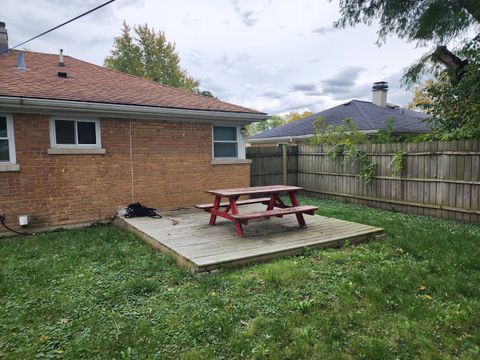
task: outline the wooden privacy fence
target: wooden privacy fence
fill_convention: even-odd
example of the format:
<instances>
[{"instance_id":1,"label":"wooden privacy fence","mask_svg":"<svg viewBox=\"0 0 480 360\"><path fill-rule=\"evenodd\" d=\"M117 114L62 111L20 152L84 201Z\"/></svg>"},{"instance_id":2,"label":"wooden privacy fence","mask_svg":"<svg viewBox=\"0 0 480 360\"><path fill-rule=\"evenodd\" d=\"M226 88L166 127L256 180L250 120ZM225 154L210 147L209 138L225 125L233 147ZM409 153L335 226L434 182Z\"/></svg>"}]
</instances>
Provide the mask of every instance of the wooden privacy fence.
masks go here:
<instances>
[{"instance_id":1,"label":"wooden privacy fence","mask_svg":"<svg viewBox=\"0 0 480 360\"><path fill-rule=\"evenodd\" d=\"M359 165L352 161L344 163L343 155L333 159L325 153L329 146L321 145L314 146L302 145L298 147L288 146L247 148L247 157L252 159L251 178L252 186L285 183L285 168L287 172L287 184L303 187L308 195L322 198L340 200L403 212L476 222L480 222L480 141L454 141L450 142L434 142L383 144L364 144L357 147L366 154L369 161L378 161L377 171L368 185L359 176ZM395 154L404 151L402 172L395 175L390 164Z\"/></svg>"},{"instance_id":2,"label":"wooden privacy fence","mask_svg":"<svg viewBox=\"0 0 480 360\"><path fill-rule=\"evenodd\" d=\"M247 158L252 159L251 170L251 185L255 186L281 184L290 185L296 185L298 173L298 146L270 146L268 147L251 147L247 148ZM287 181L284 180L287 176Z\"/></svg>"}]
</instances>

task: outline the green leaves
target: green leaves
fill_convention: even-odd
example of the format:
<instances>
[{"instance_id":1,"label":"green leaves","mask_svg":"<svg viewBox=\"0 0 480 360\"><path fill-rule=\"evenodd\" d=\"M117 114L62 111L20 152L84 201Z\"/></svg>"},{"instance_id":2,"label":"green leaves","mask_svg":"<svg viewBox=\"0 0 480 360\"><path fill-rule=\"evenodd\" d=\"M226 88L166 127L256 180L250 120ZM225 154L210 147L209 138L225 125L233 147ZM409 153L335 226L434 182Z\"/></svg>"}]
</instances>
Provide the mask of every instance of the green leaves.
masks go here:
<instances>
[{"instance_id":1,"label":"green leaves","mask_svg":"<svg viewBox=\"0 0 480 360\"><path fill-rule=\"evenodd\" d=\"M473 0L454 0L450 1L438 0L398 0L394 1L388 0L367 1L363 0L340 0L340 17L335 26L342 28L362 23L370 25L374 21L379 21L378 43L383 42L388 35L396 35L401 38L416 42L421 45L428 41L444 43L454 36L465 33L476 20L478 24L480 17L480 6L478 2Z\"/></svg>"},{"instance_id":2,"label":"green leaves","mask_svg":"<svg viewBox=\"0 0 480 360\"><path fill-rule=\"evenodd\" d=\"M394 125L397 119L393 116L386 120L385 128L380 129L377 134L376 133L373 137L373 142L386 144L387 143L393 143L398 141L397 137L393 135Z\"/></svg>"},{"instance_id":3,"label":"green leaves","mask_svg":"<svg viewBox=\"0 0 480 360\"><path fill-rule=\"evenodd\" d=\"M168 42L164 32L160 31L156 32L153 28L149 28L147 24L134 26L132 36L132 28L124 21L121 36L115 38L111 55L105 58L104 65L111 69L147 79L166 85L178 88L186 89L204 95L202 91L198 89L199 82L190 77L185 70L180 67L180 58L176 50L175 44ZM205 96L214 96L209 92L205 92Z\"/></svg>"},{"instance_id":4,"label":"green leaves","mask_svg":"<svg viewBox=\"0 0 480 360\"><path fill-rule=\"evenodd\" d=\"M343 157L342 163L345 164L352 162L359 164L360 168L359 177L366 183L370 183L377 169L378 162L368 160L366 153L358 149L357 145L368 141L368 135L359 131L357 126L352 119L344 119L344 125L334 127L333 125L325 126L323 118L320 117L315 120L314 125L316 133L315 137L311 139L311 144L323 144L332 145L326 152L327 155L334 159L341 156ZM390 122L390 127L393 127L393 122Z\"/></svg>"},{"instance_id":5,"label":"green leaves","mask_svg":"<svg viewBox=\"0 0 480 360\"><path fill-rule=\"evenodd\" d=\"M298 111L291 111L291 112L282 116L278 115L272 115L270 119L263 121L250 124L252 125L247 125L247 130L249 135L253 135L290 123L299 120L314 114L308 111L305 111L302 113Z\"/></svg>"},{"instance_id":6,"label":"green leaves","mask_svg":"<svg viewBox=\"0 0 480 360\"><path fill-rule=\"evenodd\" d=\"M281 116L277 115L272 115L270 119L258 122L257 122L247 125L247 131L250 136L259 133L275 128L286 124L284 120Z\"/></svg>"},{"instance_id":7,"label":"green leaves","mask_svg":"<svg viewBox=\"0 0 480 360\"><path fill-rule=\"evenodd\" d=\"M480 138L480 62L476 63L471 63L466 66L461 80L455 84L451 83L446 72L440 75L437 80L423 90L425 97L431 98L431 102L423 104L422 108L431 116L428 120L434 128L430 138L444 140L473 139Z\"/></svg>"},{"instance_id":8,"label":"green leaves","mask_svg":"<svg viewBox=\"0 0 480 360\"><path fill-rule=\"evenodd\" d=\"M445 140L468 139L480 136L479 125L480 102L478 98L480 82L479 69L479 47L472 49L471 42L478 41L478 27L480 23L480 1L476 0L367 0L340 0L341 18L336 22L337 27L343 28L363 23L370 25L375 22L379 26L377 44L382 44L388 36L396 36L415 43L417 47L430 45L431 49L407 69L402 79L404 85L411 86L428 76L436 78L437 83L427 89L427 94L432 100L431 106L423 109L433 116L431 121L438 131L434 138ZM449 51L446 46L453 41L458 45L454 50L456 55ZM460 84L444 86L449 81ZM477 34L473 39L471 34Z\"/></svg>"},{"instance_id":9,"label":"green leaves","mask_svg":"<svg viewBox=\"0 0 480 360\"><path fill-rule=\"evenodd\" d=\"M330 145L343 144L341 143L350 144L359 144L364 143L368 140L368 136L365 133L358 131L358 127L351 118L346 118L343 125L336 126L330 125L325 125L324 119L322 117L318 117L314 122L315 137L310 142L314 144L319 144L321 143Z\"/></svg>"},{"instance_id":10,"label":"green leaves","mask_svg":"<svg viewBox=\"0 0 480 360\"><path fill-rule=\"evenodd\" d=\"M406 156L406 152L402 150L397 150L391 160L388 166L392 169L392 176L401 177L403 171L404 165L404 160Z\"/></svg>"},{"instance_id":11,"label":"green leaves","mask_svg":"<svg viewBox=\"0 0 480 360\"><path fill-rule=\"evenodd\" d=\"M363 162L359 176L366 184L370 183L372 179L376 172L377 166L378 168L378 164L377 160L372 162Z\"/></svg>"}]
</instances>

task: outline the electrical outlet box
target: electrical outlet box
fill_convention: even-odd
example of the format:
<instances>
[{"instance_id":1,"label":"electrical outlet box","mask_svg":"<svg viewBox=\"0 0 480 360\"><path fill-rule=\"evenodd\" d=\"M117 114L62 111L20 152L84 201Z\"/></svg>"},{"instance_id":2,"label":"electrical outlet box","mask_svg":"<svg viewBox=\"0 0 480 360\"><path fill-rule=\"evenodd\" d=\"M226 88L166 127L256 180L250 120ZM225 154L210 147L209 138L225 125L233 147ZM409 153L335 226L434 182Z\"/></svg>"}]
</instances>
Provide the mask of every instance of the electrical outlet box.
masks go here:
<instances>
[{"instance_id":1,"label":"electrical outlet box","mask_svg":"<svg viewBox=\"0 0 480 360\"><path fill-rule=\"evenodd\" d=\"M26 226L28 226L30 222L30 215L21 215L18 217L19 221L19 225L23 227Z\"/></svg>"}]
</instances>

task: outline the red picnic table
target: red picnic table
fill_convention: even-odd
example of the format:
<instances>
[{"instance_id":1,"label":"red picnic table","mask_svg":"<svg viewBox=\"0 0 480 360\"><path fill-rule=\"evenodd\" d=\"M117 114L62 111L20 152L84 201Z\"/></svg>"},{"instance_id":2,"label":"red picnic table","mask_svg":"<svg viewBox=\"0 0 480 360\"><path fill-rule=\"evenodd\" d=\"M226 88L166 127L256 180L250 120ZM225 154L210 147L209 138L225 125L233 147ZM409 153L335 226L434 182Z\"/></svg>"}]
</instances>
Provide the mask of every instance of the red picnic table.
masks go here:
<instances>
[{"instance_id":1,"label":"red picnic table","mask_svg":"<svg viewBox=\"0 0 480 360\"><path fill-rule=\"evenodd\" d=\"M289 214L295 214L300 227L304 228L306 225L303 214L313 215L315 211L319 207L307 205L300 205L297 196L298 191L303 190L301 187L281 185L275 185L271 186L263 186L239 188L228 189L208 190L206 192L215 196L214 204L204 204L196 205L196 207L210 213L210 225L214 225L218 215L235 223L236 233L242 237L243 231L242 224L247 225L250 220L274 217L282 217ZM267 205L266 210L240 214L237 206L250 204L261 203ZM288 195L292 205L285 204L280 197L282 195ZM245 195L252 196L258 196L263 195L264 197L239 200L240 197ZM228 202L221 202L222 197L228 199Z\"/></svg>"}]
</instances>

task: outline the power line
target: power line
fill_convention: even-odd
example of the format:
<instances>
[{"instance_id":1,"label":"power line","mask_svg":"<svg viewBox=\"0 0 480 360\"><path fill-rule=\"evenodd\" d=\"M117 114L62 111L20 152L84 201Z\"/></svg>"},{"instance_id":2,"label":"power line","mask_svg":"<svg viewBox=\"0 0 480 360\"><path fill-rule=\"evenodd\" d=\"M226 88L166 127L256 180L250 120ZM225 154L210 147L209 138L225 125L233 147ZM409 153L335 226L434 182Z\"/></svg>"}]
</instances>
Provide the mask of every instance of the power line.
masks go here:
<instances>
[{"instance_id":1,"label":"power line","mask_svg":"<svg viewBox=\"0 0 480 360\"><path fill-rule=\"evenodd\" d=\"M0 55L16 48L36 39L53 31L76 20L97 10L115 1L116 0L110 0L94 8L75 17L67 21L48 30L29 39L10 48L1 52L0 51Z\"/></svg>"}]
</instances>

